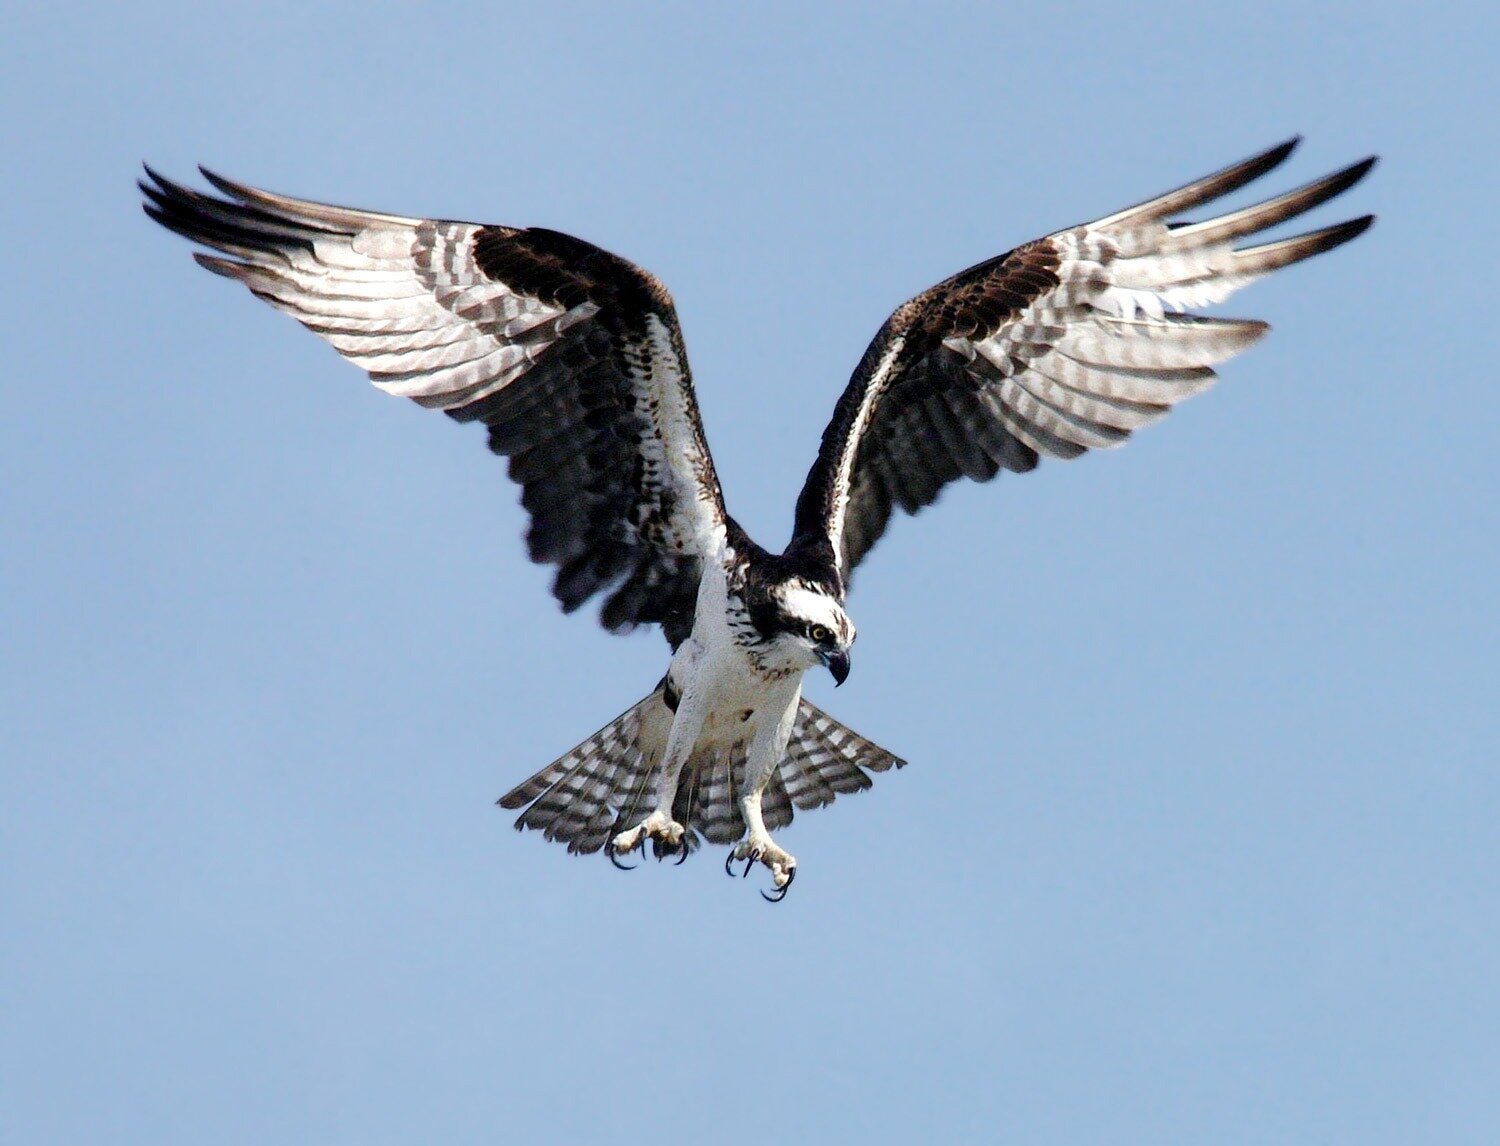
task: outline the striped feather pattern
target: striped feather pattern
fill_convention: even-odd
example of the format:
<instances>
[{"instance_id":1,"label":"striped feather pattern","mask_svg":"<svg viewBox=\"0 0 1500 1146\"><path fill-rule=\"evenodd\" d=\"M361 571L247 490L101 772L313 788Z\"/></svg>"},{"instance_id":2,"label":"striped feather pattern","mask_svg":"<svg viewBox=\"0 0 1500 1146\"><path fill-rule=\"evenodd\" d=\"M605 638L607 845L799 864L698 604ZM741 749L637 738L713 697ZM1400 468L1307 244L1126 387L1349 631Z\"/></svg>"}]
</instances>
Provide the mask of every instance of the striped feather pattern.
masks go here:
<instances>
[{"instance_id":1,"label":"striped feather pattern","mask_svg":"<svg viewBox=\"0 0 1500 1146\"><path fill-rule=\"evenodd\" d=\"M653 808L659 767L672 717L659 688L614 721L501 798L500 807L522 810L515 827L542 831L547 839L565 843L571 853L599 852L614 834L635 824ZM840 796L872 787L871 775L905 763L802 699L785 756L768 785L761 808L768 828L774 831L791 823L796 811L822 807ZM687 828L690 851L703 843L730 844L744 836L744 826L738 803L744 780L747 746L743 742L700 745L683 770L672 815Z\"/></svg>"},{"instance_id":2,"label":"striped feather pattern","mask_svg":"<svg viewBox=\"0 0 1500 1146\"><path fill-rule=\"evenodd\" d=\"M204 173L223 199L181 186L147 169L145 210L158 223L216 251L194 255L205 268L235 280L321 336L384 391L489 427L491 449L507 457L532 521L526 538L532 559L559 567L553 591L567 611L610 589L601 619L611 631L662 622L674 647L690 630L702 555L715 550L724 525L723 503L700 423L674 308L664 287L648 274L601 249L558 232L401 217L291 199Z\"/></svg>"},{"instance_id":3,"label":"striped feather pattern","mask_svg":"<svg viewBox=\"0 0 1500 1146\"><path fill-rule=\"evenodd\" d=\"M1296 139L1224 170L1100 220L1053 234L959 273L900 307L875 337L838 405L798 503L794 548L838 566L845 588L852 570L884 532L895 506L913 514L935 500L945 485L963 476L985 482L1004 469L1026 473L1044 456L1065 459L1123 444L1136 429L1161 419L1174 404L1214 382L1214 366L1249 347L1267 332L1266 323L1181 313L1214 304L1272 271L1335 248L1362 233L1373 220L1369 215L1282 240L1240 248L1235 242L1293 219L1351 188L1374 166L1373 157L1277 197L1196 223L1173 222L1172 217L1237 190L1285 161Z\"/></svg>"}]
</instances>

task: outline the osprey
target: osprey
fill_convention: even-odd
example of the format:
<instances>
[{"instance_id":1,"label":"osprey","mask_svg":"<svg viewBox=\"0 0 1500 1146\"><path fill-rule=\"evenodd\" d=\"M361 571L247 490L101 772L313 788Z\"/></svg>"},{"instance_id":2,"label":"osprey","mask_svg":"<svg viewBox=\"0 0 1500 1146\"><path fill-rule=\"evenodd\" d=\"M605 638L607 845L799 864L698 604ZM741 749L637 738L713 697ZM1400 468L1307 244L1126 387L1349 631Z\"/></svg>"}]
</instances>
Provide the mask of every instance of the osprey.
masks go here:
<instances>
[{"instance_id":1,"label":"osprey","mask_svg":"<svg viewBox=\"0 0 1500 1146\"><path fill-rule=\"evenodd\" d=\"M657 278L619 257L559 231L402 217L288 198L201 172L224 198L183 187L146 168L145 212L160 224L219 253L193 255L202 267L237 281L329 342L384 391L487 427L490 450L505 457L531 521L526 537L531 559L558 567L553 592L566 612L603 593L601 624L613 633L657 623L672 649L666 675L646 698L498 801L574 853L606 852L613 862L638 849L684 859L701 841L734 845L725 863L764 864L778 900L796 876L796 860L769 835L794 815L871 785L870 775L904 763L801 698L803 673L821 665L843 684L857 630L843 607L853 571L885 531L895 507L915 515L954 480L1033 470L1042 456L1065 459L1115 446L1215 380L1213 367L1263 337L1266 323L1193 314L1262 276L1343 244L1366 230L1372 215L1256 246L1235 243L1314 208L1360 181L1374 157L1255 205L1189 224L1174 217L1238 189L1284 162L1297 139L1133 207L1044 237L966 269L901 305L877 332L836 407L796 506L792 539L780 554L760 547L728 515L704 435L673 301Z\"/></svg>"}]
</instances>

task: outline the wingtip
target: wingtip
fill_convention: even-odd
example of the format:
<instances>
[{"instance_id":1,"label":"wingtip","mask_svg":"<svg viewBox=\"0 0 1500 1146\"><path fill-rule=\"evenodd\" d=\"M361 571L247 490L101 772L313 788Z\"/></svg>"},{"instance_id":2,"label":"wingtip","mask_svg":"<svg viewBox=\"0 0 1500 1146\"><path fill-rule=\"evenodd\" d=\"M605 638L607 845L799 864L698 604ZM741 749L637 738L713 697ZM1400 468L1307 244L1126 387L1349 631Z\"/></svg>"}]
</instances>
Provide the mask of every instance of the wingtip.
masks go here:
<instances>
[{"instance_id":1,"label":"wingtip","mask_svg":"<svg viewBox=\"0 0 1500 1146\"><path fill-rule=\"evenodd\" d=\"M1237 267L1244 273L1260 275L1298 263L1346 244L1368 230L1376 219L1372 213L1345 222L1277 241L1237 250L1234 256Z\"/></svg>"},{"instance_id":2,"label":"wingtip","mask_svg":"<svg viewBox=\"0 0 1500 1146\"><path fill-rule=\"evenodd\" d=\"M1312 234L1308 238L1317 240L1317 253L1324 253L1353 240L1368 230L1374 223L1376 216L1372 214L1368 214L1334 225Z\"/></svg>"},{"instance_id":3,"label":"wingtip","mask_svg":"<svg viewBox=\"0 0 1500 1146\"><path fill-rule=\"evenodd\" d=\"M250 268L246 264L230 259L226 259L205 253L196 251L191 254L195 262L201 267L215 274L238 281L243 281L250 272Z\"/></svg>"},{"instance_id":4,"label":"wingtip","mask_svg":"<svg viewBox=\"0 0 1500 1146\"><path fill-rule=\"evenodd\" d=\"M1301 135L1295 135L1269 148L1175 189L1095 221L1093 226L1105 228L1146 219L1165 220L1171 216L1223 197L1261 178L1284 162L1301 141Z\"/></svg>"},{"instance_id":5,"label":"wingtip","mask_svg":"<svg viewBox=\"0 0 1500 1146\"><path fill-rule=\"evenodd\" d=\"M1335 193L1339 194L1357 184L1366 177L1379 161L1379 156L1372 154L1352 164L1329 177L1331 182L1336 182L1338 189Z\"/></svg>"},{"instance_id":6,"label":"wingtip","mask_svg":"<svg viewBox=\"0 0 1500 1146\"><path fill-rule=\"evenodd\" d=\"M159 172L144 161L141 166L149 178L150 183L138 180L137 185L144 193L159 201L169 198L188 199L200 194Z\"/></svg>"},{"instance_id":7,"label":"wingtip","mask_svg":"<svg viewBox=\"0 0 1500 1146\"><path fill-rule=\"evenodd\" d=\"M135 180L137 187L145 194L154 196L170 190L175 186L172 180L162 174L148 162L142 160L141 167L147 178Z\"/></svg>"},{"instance_id":8,"label":"wingtip","mask_svg":"<svg viewBox=\"0 0 1500 1146\"><path fill-rule=\"evenodd\" d=\"M1293 135L1246 162L1243 166L1255 172L1251 180L1260 178L1284 163L1303 142L1303 137L1300 133Z\"/></svg>"},{"instance_id":9,"label":"wingtip","mask_svg":"<svg viewBox=\"0 0 1500 1146\"><path fill-rule=\"evenodd\" d=\"M245 197L241 192L241 188L231 180L219 174L205 165L199 164L197 168L202 177L221 193L243 201Z\"/></svg>"}]
</instances>

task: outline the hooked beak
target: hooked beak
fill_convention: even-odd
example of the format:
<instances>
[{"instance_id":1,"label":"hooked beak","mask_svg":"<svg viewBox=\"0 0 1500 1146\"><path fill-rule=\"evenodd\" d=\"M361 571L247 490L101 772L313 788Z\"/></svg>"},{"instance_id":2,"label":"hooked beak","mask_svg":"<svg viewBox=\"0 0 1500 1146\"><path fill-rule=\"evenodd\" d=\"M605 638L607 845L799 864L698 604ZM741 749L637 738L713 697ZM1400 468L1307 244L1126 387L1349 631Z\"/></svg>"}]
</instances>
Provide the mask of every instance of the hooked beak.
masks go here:
<instances>
[{"instance_id":1,"label":"hooked beak","mask_svg":"<svg viewBox=\"0 0 1500 1146\"><path fill-rule=\"evenodd\" d=\"M824 654L823 661L836 681L836 687L842 685L849 675L851 666L847 651Z\"/></svg>"}]
</instances>

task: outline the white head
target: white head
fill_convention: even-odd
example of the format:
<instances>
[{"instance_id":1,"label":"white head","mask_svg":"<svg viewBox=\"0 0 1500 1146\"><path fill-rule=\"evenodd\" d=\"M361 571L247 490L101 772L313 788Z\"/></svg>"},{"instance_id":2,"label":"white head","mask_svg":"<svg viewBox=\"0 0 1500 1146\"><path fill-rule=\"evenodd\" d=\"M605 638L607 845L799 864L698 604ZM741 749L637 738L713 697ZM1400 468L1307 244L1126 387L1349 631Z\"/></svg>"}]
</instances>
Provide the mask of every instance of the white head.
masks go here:
<instances>
[{"instance_id":1,"label":"white head","mask_svg":"<svg viewBox=\"0 0 1500 1146\"><path fill-rule=\"evenodd\" d=\"M790 667L805 669L820 664L828 668L839 685L847 678L850 665L848 651L856 637L856 630L839 601L815 584L800 580L793 580L773 586L768 596L769 607L757 619L757 625L777 655Z\"/></svg>"}]
</instances>

